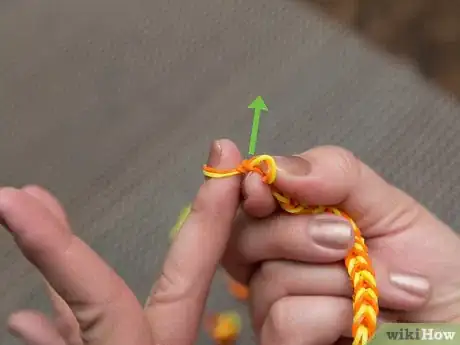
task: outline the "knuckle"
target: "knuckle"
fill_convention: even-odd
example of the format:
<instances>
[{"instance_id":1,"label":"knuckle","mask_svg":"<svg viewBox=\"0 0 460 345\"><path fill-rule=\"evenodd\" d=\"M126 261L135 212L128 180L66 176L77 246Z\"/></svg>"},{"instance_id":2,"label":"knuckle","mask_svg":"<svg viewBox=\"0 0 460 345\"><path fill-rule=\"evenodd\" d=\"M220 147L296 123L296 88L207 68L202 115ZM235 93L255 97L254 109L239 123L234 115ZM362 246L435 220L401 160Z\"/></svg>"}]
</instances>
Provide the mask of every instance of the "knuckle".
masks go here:
<instances>
[{"instance_id":1,"label":"knuckle","mask_svg":"<svg viewBox=\"0 0 460 345\"><path fill-rule=\"evenodd\" d=\"M279 281L278 276L279 278L279 273L280 263L275 261L267 261L263 263L262 263L257 273L257 280L261 283L263 284L260 285L269 285L278 284Z\"/></svg>"},{"instance_id":2,"label":"knuckle","mask_svg":"<svg viewBox=\"0 0 460 345\"><path fill-rule=\"evenodd\" d=\"M255 274L251 284L251 290L258 295L257 301L262 302L269 307L278 300L288 295L288 291L284 281L282 278L283 266L282 262L268 261L263 263ZM268 307L265 312L266 314L268 311Z\"/></svg>"},{"instance_id":3,"label":"knuckle","mask_svg":"<svg viewBox=\"0 0 460 345\"><path fill-rule=\"evenodd\" d=\"M321 185L322 189L326 188L326 182L329 186L334 185L335 187L339 187L342 192L346 191L359 181L363 173L362 168L363 170L364 165L358 157L354 153L347 149L339 146L321 146L311 150L306 153L306 157L320 166L321 173L329 177L329 181L323 181Z\"/></svg>"},{"instance_id":4,"label":"knuckle","mask_svg":"<svg viewBox=\"0 0 460 345\"><path fill-rule=\"evenodd\" d=\"M267 325L271 328L272 332L276 335L278 339L287 339L290 337L291 331L289 324L290 317L289 312L289 306L287 306L284 299L280 299L273 304L270 309L267 319Z\"/></svg>"},{"instance_id":5,"label":"knuckle","mask_svg":"<svg viewBox=\"0 0 460 345\"><path fill-rule=\"evenodd\" d=\"M57 327L61 333L62 334L68 337L74 336L78 331L79 333L79 325L76 320L72 313L71 315L60 315L56 318L55 322Z\"/></svg>"},{"instance_id":6,"label":"knuckle","mask_svg":"<svg viewBox=\"0 0 460 345\"><path fill-rule=\"evenodd\" d=\"M359 167L360 163L359 159L355 155L354 153L349 150L342 147L336 146L325 147L331 152L329 153L335 162L338 169L346 176L348 176L355 173Z\"/></svg>"},{"instance_id":7,"label":"knuckle","mask_svg":"<svg viewBox=\"0 0 460 345\"><path fill-rule=\"evenodd\" d=\"M183 275L176 271L167 270L163 270L153 289L152 297L149 303L152 304L160 303L160 304L176 302L191 297L192 287L188 280L183 279Z\"/></svg>"}]
</instances>

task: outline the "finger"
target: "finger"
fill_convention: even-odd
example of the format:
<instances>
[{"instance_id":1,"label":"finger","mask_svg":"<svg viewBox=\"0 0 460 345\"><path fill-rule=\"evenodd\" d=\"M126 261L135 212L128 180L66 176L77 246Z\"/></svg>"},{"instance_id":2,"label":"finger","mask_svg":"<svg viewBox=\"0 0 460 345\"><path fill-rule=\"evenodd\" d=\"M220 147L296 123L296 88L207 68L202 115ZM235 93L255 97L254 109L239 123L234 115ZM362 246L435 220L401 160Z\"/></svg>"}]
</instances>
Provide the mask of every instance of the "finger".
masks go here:
<instances>
[{"instance_id":1,"label":"finger","mask_svg":"<svg viewBox=\"0 0 460 345\"><path fill-rule=\"evenodd\" d=\"M45 278L61 297L66 301L79 323L83 333L91 339L100 336L98 326L100 321L108 319L112 322L117 322L121 330L110 335L117 337L121 341L133 336L123 330L139 328L142 324L142 310L135 297L113 270L109 268L97 254L78 238L74 236L69 228L35 197L24 191L11 188L2 188L0 192L0 216L7 225L24 256L39 269ZM151 337L145 333L140 332L138 336Z\"/></svg>"},{"instance_id":2,"label":"finger","mask_svg":"<svg viewBox=\"0 0 460 345\"><path fill-rule=\"evenodd\" d=\"M337 263L324 265L310 264L288 261L269 261L263 263L253 276L250 285L250 302L253 321L256 328L260 328L270 309L276 301L288 296L309 296L322 295L351 298L353 292L351 283L343 263ZM382 308L395 310L400 315L404 312L417 310L425 304L429 297L428 291L423 295L418 291L410 291L392 283L387 268L378 262L375 266L380 292L379 301Z\"/></svg>"},{"instance_id":3,"label":"finger","mask_svg":"<svg viewBox=\"0 0 460 345\"><path fill-rule=\"evenodd\" d=\"M283 213L274 215L264 219L256 220L240 214L235 224L236 228L222 261L223 265L233 277L246 285L257 264L261 261L283 259L314 263L327 263L339 261L345 258L353 244L354 237L352 228L349 222L339 217L331 215L302 215L294 216Z\"/></svg>"},{"instance_id":4,"label":"finger","mask_svg":"<svg viewBox=\"0 0 460 345\"><path fill-rule=\"evenodd\" d=\"M318 147L295 157L280 157L276 158L279 167L276 184L276 188L302 202L309 205L323 204L328 205L337 205L351 216L359 226L363 235L367 240L370 255L373 261L378 258L385 263L391 272L400 272L418 278L407 280L393 277L392 281L406 282L401 284L425 291L426 286L421 275L429 280L433 288L430 299L432 303L421 312L408 315L411 320L439 320L450 317L451 311L433 306L454 304L445 300L447 295L453 295L448 285L438 283L452 280L451 271L458 271L459 267L457 258L460 247L458 235L420 204L402 191L391 185L351 153L343 149L335 147ZM440 271L439 267L450 267ZM439 255L439 248L442 248L442 255Z\"/></svg>"},{"instance_id":5,"label":"finger","mask_svg":"<svg viewBox=\"0 0 460 345\"><path fill-rule=\"evenodd\" d=\"M49 284L45 279L46 290L52 304L55 316L54 323L58 331L68 345L82 345L82 341L80 335L80 328L78 322L67 303L64 300Z\"/></svg>"},{"instance_id":6,"label":"finger","mask_svg":"<svg viewBox=\"0 0 460 345\"><path fill-rule=\"evenodd\" d=\"M431 293L431 286L428 280L421 276L401 271L401 268L395 268L377 256L373 261L373 265L375 272L377 285L379 292L379 303L382 307L391 309L401 312L413 312L418 310L424 306L429 300Z\"/></svg>"},{"instance_id":7,"label":"finger","mask_svg":"<svg viewBox=\"0 0 460 345\"><path fill-rule=\"evenodd\" d=\"M24 310L11 315L8 321L8 328L11 333L22 340L27 345L67 345L61 336L56 328L51 321L46 318L43 314L35 311Z\"/></svg>"},{"instance_id":8,"label":"finger","mask_svg":"<svg viewBox=\"0 0 460 345\"><path fill-rule=\"evenodd\" d=\"M70 308L63 299L52 287L45 279L45 282L47 293L52 303L53 309L55 313L55 323L59 332L69 345L78 345L82 344L80 336L80 331L78 323ZM39 200L57 219L61 221L63 226L69 226L66 213L56 198L40 186L29 185L22 188L22 190Z\"/></svg>"},{"instance_id":9,"label":"finger","mask_svg":"<svg viewBox=\"0 0 460 345\"><path fill-rule=\"evenodd\" d=\"M243 204L243 210L249 215L253 217L260 218L266 217L273 213L278 208L275 200L272 196L270 188L267 184L264 183L259 175L254 173L250 173L243 180L242 190L244 199Z\"/></svg>"},{"instance_id":10,"label":"finger","mask_svg":"<svg viewBox=\"0 0 460 345\"><path fill-rule=\"evenodd\" d=\"M260 331L260 343L266 345L289 345L300 344L307 345L332 344L339 339L346 329L351 327L352 313L352 309L350 300L346 298L336 297L312 296L290 296L277 301L272 307Z\"/></svg>"},{"instance_id":11,"label":"finger","mask_svg":"<svg viewBox=\"0 0 460 345\"><path fill-rule=\"evenodd\" d=\"M289 296L326 296L345 297L350 298L352 295L352 287L346 271L341 263L324 265L307 264L288 261L268 261L263 263L253 276L250 283L250 306L253 323L254 328L259 330L273 305L277 301Z\"/></svg>"},{"instance_id":12,"label":"finger","mask_svg":"<svg viewBox=\"0 0 460 345\"><path fill-rule=\"evenodd\" d=\"M290 296L277 301L272 307L259 333L260 343L266 345L276 345L281 344L289 345L293 344L314 345L324 344L325 345L333 344L341 339L341 337L351 337L352 320L353 320L351 301L347 298L326 296ZM394 318L391 313L384 312L379 323L387 322L391 322Z\"/></svg>"},{"instance_id":13,"label":"finger","mask_svg":"<svg viewBox=\"0 0 460 345\"><path fill-rule=\"evenodd\" d=\"M231 230L231 226L239 204L241 178L237 176L224 179L212 179L205 182L201 187L193 203L191 212L178 235L167 256L161 276L155 285L146 312L154 328L155 340L160 343L175 345L193 344L198 330L203 310L213 277L226 246ZM210 155L209 164L218 168L231 168L237 165L241 159L239 151L231 141L221 139L218 144L214 144Z\"/></svg>"},{"instance_id":14,"label":"finger","mask_svg":"<svg viewBox=\"0 0 460 345\"><path fill-rule=\"evenodd\" d=\"M365 231L364 235L368 238L382 235L406 227L417 219L421 212L427 212L409 196L388 183L349 151L338 147L324 146L307 151L297 156L285 157L276 157L278 168L277 178L275 182L276 188L300 202L310 205L338 205L346 211L358 224Z\"/></svg>"},{"instance_id":15,"label":"finger","mask_svg":"<svg viewBox=\"0 0 460 345\"><path fill-rule=\"evenodd\" d=\"M66 213L57 199L46 190L39 186L33 185L28 185L24 187L23 186L22 190L39 200L56 218L61 221L64 226L68 226L68 221Z\"/></svg>"}]
</instances>

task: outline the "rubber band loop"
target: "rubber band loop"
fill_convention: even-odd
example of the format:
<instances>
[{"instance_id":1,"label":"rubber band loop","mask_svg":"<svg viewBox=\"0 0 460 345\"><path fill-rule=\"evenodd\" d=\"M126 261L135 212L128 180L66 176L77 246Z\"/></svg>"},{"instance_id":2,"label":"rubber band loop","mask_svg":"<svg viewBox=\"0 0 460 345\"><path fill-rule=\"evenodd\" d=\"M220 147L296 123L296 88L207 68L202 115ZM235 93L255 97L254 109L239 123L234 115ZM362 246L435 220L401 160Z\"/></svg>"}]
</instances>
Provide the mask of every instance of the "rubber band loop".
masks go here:
<instances>
[{"instance_id":1,"label":"rubber band loop","mask_svg":"<svg viewBox=\"0 0 460 345\"><path fill-rule=\"evenodd\" d=\"M378 296L379 296L374 272L371 261L368 255L368 249L362 236L360 230L354 220L344 212L334 207L326 206L304 206L287 196L282 194L273 187L276 178L277 168L276 163L273 157L268 155L259 155L246 160L242 161L240 165L234 169L221 170L210 167L206 165L203 166L203 174L210 178L223 178L246 174L250 172L258 173L261 177L263 182L272 186L272 195L277 201L282 209L287 212L293 214L315 214L328 213L343 217L348 220L353 229L355 238L354 245L350 250L345 260L345 264L353 289L353 315L352 334L354 338L353 345L367 345L369 341L375 333L377 326L377 318L379 311Z\"/></svg>"}]
</instances>

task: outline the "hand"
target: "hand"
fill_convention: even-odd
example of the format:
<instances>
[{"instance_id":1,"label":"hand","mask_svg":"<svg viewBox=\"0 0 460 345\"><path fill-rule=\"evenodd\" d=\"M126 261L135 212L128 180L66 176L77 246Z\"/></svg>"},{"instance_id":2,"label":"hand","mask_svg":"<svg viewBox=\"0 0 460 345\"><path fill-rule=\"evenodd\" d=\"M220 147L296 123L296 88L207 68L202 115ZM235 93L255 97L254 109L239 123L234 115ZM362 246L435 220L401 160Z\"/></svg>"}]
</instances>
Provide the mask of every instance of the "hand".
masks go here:
<instances>
[{"instance_id":1,"label":"hand","mask_svg":"<svg viewBox=\"0 0 460 345\"><path fill-rule=\"evenodd\" d=\"M123 345L127 344L150 345L162 344L175 345L190 345L194 343L212 278L230 236L231 224L239 204L240 178L207 181L199 190L190 215L168 253L161 276L155 285L149 302L144 311L134 295L119 276L103 262L101 258L71 232L64 212L58 202L46 191L37 187L25 187L21 189L5 188L0 189L0 217L12 235L23 254L43 275L47 282L56 313L56 319L50 320L37 311L20 311L10 317L9 328L28 345ZM235 146L227 141L221 141L220 149L214 149L208 163L221 168L230 168L238 164L241 158Z\"/></svg>"},{"instance_id":2,"label":"hand","mask_svg":"<svg viewBox=\"0 0 460 345\"><path fill-rule=\"evenodd\" d=\"M369 254L376 272L383 321L432 322L460 322L460 239L452 230L405 193L389 184L349 152L338 147L319 147L296 156L276 158L279 170L275 187L306 205L336 205L350 215L358 224L369 248ZM344 258L353 241L350 228L339 218L332 216L307 216L280 214L267 186L254 174L249 174L244 181L244 212L239 213L229 247L222 261L228 272L242 283L250 284L252 316L255 328L262 345L287 344L315 344L351 343L340 336L350 336L352 313L350 299L352 292L343 262L336 262Z\"/></svg>"}]
</instances>

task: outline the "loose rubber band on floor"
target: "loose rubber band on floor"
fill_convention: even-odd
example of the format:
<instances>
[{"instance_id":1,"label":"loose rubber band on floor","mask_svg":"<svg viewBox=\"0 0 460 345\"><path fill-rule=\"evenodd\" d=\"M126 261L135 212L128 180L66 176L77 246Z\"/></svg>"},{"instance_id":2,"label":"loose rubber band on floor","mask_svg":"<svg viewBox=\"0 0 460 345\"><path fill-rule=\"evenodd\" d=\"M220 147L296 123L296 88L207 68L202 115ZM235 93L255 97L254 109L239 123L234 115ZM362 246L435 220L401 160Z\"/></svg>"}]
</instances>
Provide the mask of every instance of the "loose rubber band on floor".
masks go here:
<instances>
[{"instance_id":1,"label":"loose rubber band on floor","mask_svg":"<svg viewBox=\"0 0 460 345\"><path fill-rule=\"evenodd\" d=\"M280 193L272 186L272 194L283 210L292 214L313 214L328 213L343 217L349 221L353 229L355 238L353 247L348 254L345 260L345 265L353 287L353 315L352 334L354 338L353 345L366 345L375 333L377 325L377 317L379 312L378 297L375 275L368 253L368 249L358 227L351 217L344 212L334 207L324 206L304 206L297 202L291 198ZM277 169L275 160L272 156L266 155L261 155L243 161L239 166L234 169L221 170L205 165L203 167L203 174L208 177L213 178L222 178L255 172L260 174L264 183L271 185L275 182Z\"/></svg>"}]
</instances>

